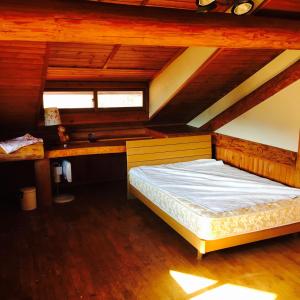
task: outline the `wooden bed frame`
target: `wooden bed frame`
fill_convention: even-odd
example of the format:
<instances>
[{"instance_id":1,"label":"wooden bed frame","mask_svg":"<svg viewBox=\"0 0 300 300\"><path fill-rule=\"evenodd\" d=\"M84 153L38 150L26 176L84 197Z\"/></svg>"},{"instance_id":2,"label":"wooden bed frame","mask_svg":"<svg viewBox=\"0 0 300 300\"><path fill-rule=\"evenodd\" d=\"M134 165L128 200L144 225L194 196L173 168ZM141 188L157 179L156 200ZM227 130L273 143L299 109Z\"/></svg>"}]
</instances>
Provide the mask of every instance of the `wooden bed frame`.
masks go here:
<instances>
[{"instance_id":1,"label":"wooden bed frame","mask_svg":"<svg viewBox=\"0 0 300 300\"><path fill-rule=\"evenodd\" d=\"M127 172L133 167L145 165L151 165L180 162L204 158L212 158L211 145L211 135L199 135L193 136L169 138L148 140L130 141L126 142L127 154ZM295 223L290 225L282 226L260 231L239 235L213 240L207 240L201 239L170 216L148 199L136 189L128 183L128 192L140 200L184 238L197 249L198 259L201 259L202 255L209 252L230 247L289 234L299 232L300 230L300 223Z\"/></svg>"}]
</instances>

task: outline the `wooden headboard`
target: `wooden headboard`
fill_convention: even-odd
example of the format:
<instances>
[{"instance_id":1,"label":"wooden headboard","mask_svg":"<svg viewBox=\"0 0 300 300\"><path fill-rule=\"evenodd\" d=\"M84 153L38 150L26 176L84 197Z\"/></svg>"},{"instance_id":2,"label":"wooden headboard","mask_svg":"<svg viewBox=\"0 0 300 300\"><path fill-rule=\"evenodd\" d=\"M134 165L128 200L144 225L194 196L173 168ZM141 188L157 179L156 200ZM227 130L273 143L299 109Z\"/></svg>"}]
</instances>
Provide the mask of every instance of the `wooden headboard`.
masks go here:
<instances>
[{"instance_id":1,"label":"wooden headboard","mask_svg":"<svg viewBox=\"0 0 300 300\"><path fill-rule=\"evenodd\" d=\"M190 136L169 138L128 141L126 142L127 156L127 169L128 171L133 167L145 165L154 165L187 161L203 158L212 158L211 135L198 135L196 136Z\"/></svg>"},{"instance_id":2,"label":"wooden headboard","mask_svg":"<svg viewBox=\"0 0 300 300\"><path fill-rule=\"evenodd\" d=\"M223 135L219 134L215 134L213 143L215 147L215 153L216 159L222 160L226 163L255 174L261 176L295 187L300 187L300 144L299 147L299 153L261 144Z\"/></svg>"}]
</instances>

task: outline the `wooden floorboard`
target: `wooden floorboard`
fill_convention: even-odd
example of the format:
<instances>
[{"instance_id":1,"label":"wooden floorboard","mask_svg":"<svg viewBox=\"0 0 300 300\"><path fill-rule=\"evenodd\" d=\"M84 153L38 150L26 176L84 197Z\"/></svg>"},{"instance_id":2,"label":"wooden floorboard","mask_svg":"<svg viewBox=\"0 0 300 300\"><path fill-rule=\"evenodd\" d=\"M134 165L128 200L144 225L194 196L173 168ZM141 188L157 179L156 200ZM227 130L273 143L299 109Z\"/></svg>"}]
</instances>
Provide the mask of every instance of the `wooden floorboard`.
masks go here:
<instances>
[{"instance_id":1,"label":"wooden floorboard","mask_svg":"<svg viewBox=\"0 0 300 300\"><path fill-rule=\"evenodd\" d=\"M238 294L241 290L252 295L249 299L261 300L274 299L299 299L300 291L300 237L293 235L210 253L205 256L202 261L196 261L196 252L193 248L142 204L136 200L126 200L126 185L123 181L94 187L76 188L76 199L73 203L31 213L18 211L15 206L2 206L0 212L0 299L10 300L61 299L110 299L142 299L176 299L217 299L208 296L231 284L232 294L220 299L247 299ZM183 278L189 275L196 275L196 285L187 292L171 275ZM215 280L210 286L203 287L200 283L203 278ZM194 280L188 279L190 285Z\"/></svg>"}]
</instances>

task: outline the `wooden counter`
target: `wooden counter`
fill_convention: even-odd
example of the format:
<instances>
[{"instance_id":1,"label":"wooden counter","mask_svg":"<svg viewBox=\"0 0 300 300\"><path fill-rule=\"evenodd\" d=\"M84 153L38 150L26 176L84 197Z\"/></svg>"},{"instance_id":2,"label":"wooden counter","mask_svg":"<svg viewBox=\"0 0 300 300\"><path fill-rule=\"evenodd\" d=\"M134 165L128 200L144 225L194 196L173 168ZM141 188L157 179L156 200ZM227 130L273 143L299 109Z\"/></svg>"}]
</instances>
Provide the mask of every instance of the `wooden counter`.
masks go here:
<instances>
[{"instance_id":1,"label":"wooden counter","mask_svg":"<svg viewBox=\"0 0 300 300\"><path fill-rule=\"evenodd\" d=\"M68 145L67 149L62 146L51 149L46 150L45 154L45 158L50 158L48 159L57 158L88 155L106 154L121 153L126 153L126 148L125 141L108 141L104 142L100 142L92 143L87 142Z\"/></svg>"},{"instance_id":2,"label":"wooden counter","mask_svg":"<svg viewBox=\"0 0 300 300\"><path fill-rule=\"evenodd\" d=\"M39 143L35 144L23 147L14 152L7 154L4 152L2 148L0 148L0 162L19 161L30 160L34 160L43 159L44 157L44 150L43 143Z\"/></svg>"}]
</instances>

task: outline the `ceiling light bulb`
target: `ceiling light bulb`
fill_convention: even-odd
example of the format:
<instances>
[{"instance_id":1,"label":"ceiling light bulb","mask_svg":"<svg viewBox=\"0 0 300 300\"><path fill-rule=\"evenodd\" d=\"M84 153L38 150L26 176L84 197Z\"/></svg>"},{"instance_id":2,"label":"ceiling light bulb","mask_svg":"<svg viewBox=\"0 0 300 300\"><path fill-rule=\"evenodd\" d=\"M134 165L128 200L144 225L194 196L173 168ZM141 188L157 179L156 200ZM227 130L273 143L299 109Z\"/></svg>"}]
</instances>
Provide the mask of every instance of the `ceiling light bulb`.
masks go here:
<instances>
[{"instance_id":1,"label":"ceiling light bulb","mask_svg":"<svg viewBox=\"0 0 300 300\"><path fill-rule=\"evenodd\" d=\"M236 15L242 15L246 14L252 10L254 6L254 2L251 0L237 0L232 8L232 13Z\"/></svg>"},{"instance_id":2,"label":"ceiling light bulb","mask_svg":"<svg viewBox=\"0 0 300 300\"><path fill-rule=\"evenodd\" d=\"M216 1L217 0L198 0L196 1L197 5L202 6L207 6Z\"/></svg>"}]
</instances>

